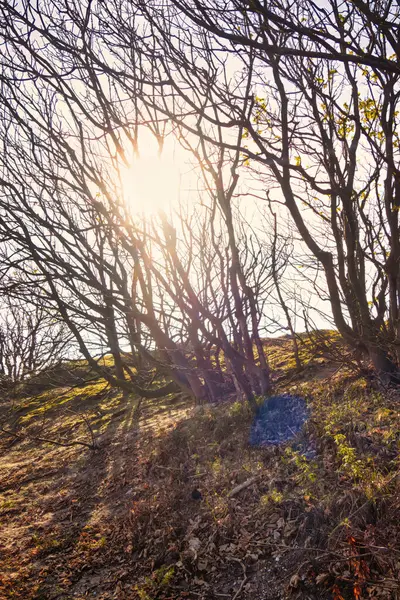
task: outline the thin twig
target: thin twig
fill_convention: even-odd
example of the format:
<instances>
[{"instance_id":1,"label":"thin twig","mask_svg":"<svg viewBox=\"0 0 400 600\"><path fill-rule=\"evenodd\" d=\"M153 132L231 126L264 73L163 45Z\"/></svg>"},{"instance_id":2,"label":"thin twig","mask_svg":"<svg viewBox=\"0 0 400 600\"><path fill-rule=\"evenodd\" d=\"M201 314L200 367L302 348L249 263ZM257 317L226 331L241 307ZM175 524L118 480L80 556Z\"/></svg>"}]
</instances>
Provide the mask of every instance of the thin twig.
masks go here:
<instances>
[{"instance_id":1,"label":"thin twig","mask_svg":"<svg viewBox=\"0 0 400 600\"><path fill-rule=\"evenodd\" d=\"M1 427L0 431L16 439L24 440L37 441L45 443L48 443L63 447L70 447L80 445L88 448L93 450L96 447L91 444L85 442L77 441L67 443L59 442L58 441L40 437L33 436L33 437L26 436L21 436L13 432L7 430Z\"/></svg>"},{"instance_id":2,"label":"thin twig","mask_svg":"<svg viewBox=\"0 0 400 600\"><path fill-rule=\"evenodd\" d=\"M232 598L232 600L236 600L236 599L239 595L248 579L246 572L246 568L244 564L240 559L233 557L228 557L229 559L239 563L241 566L243 570L243 578L239 586L238 590L237 590Z\"/></svg>"}]
</instances>

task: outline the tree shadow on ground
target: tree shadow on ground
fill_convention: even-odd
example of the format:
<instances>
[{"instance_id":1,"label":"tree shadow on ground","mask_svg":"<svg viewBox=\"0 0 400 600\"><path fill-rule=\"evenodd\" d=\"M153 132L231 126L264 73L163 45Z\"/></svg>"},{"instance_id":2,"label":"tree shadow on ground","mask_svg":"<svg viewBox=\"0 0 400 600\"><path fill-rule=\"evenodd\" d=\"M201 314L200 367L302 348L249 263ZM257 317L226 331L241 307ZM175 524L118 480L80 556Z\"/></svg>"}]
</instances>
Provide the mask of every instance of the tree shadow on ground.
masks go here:
<instances>
[{"instance_id":1,"label":"tree shadow on ground","mask_svg":"<svg viewBox=\"0 0 400 600\"><path fill-rule=\"evenodd\" d=\"M95 557L93 564L94 572L101 563L101 554L107 543L106 536L102 530L107 522L123 503L119 500L123 487L111 489L121 472L121 483L125 459L118 450L126 441L126 434L130 429L129 460L134 462L138 425L133 421L138 398L124 398L120 395L112 399L112 408L106 421L103 415L96 415L92 420L92 425L98 421L102 427L95 450L80 446L62 448L49 444L43 444L27 439L23 439L13 446L9 464L15 476L9 476L2 489L6 499L12 496L22 499L16 512L10 515L9 529L4 539L5 555L5 570L12 574L16 565L20 566L18 581L12 583L14 597L26 600L32 598L71 597L69 590L82 576L82 570L91 569L91 555ZM79 405L74 397L74 415L79 415ZM87 411L90 406L82 402L81 411Z\"/></svg>"}]
</instances>

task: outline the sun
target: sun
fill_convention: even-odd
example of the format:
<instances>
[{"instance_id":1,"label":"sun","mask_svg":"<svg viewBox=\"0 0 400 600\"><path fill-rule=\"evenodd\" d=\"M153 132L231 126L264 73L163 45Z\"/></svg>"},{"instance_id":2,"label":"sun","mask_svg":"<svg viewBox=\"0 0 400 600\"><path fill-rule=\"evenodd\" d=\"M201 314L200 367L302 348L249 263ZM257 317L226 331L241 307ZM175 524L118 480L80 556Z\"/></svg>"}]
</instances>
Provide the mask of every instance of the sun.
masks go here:
<instances>
[{"instance_id":1,"label":"sun","mask_svg":"<svg viewBox=\"0 0 400 600\"><path fill-rule=\"evenodd\" d=\"M180 192L181 174L178 164L173 160L167 157L161 156L145 156L132 160L131 166L121 173L121 179L124 197L131 211L135 214L155 215L162 210L166 211L178 205Z\"/></svg>"}]
</instances>

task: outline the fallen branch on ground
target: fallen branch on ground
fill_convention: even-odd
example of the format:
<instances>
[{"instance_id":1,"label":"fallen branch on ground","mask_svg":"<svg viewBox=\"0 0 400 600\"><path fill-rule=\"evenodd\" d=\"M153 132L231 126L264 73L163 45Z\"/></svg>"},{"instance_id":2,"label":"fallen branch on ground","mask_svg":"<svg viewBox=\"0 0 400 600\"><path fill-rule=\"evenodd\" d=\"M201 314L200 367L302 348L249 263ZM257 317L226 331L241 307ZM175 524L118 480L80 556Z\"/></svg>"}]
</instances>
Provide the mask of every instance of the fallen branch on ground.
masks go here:
<instances>
[{"instance_id":1,"label":"fallen branch on ground","mask_svg":"<svg viewBox=\"0 0 400 600\"><path fill-rule=\"evenodd\" d=\"M259 476L255 476L251 478L240 484L234 488L228 493L228 497L232 497L236 495L257 481L258 477Z\"/></svg>"}]
</instances>

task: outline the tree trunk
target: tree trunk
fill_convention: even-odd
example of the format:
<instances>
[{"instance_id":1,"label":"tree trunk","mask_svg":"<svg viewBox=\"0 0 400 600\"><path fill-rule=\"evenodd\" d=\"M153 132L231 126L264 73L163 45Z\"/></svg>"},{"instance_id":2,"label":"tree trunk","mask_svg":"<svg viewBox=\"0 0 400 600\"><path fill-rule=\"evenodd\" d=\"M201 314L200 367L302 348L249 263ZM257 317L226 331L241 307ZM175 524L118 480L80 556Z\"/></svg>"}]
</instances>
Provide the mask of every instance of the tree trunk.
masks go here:
<instances>
[{"instance_id":1,"label":"tree trunk","mask_svg":"<svg viewBox=\"0 0 400 600\"><path fill-rule=\"evenodd\" d=\"M368 354L376 372L380 378L385 383L400 383L400 372L398 368L391 358L388 355L387 351L375 345L370 345L368 348Z\"/></svg>"}]
</instances>

